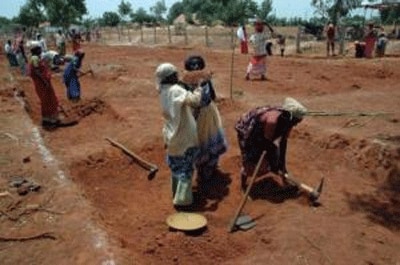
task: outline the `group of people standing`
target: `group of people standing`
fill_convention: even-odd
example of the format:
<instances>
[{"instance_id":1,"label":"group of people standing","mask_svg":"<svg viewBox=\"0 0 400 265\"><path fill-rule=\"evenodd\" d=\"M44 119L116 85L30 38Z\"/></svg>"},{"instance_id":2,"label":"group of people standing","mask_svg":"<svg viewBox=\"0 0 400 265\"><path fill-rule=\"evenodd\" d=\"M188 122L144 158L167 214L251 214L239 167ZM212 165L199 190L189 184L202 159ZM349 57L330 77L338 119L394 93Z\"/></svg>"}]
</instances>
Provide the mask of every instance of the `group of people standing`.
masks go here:
<instances>
[{"instance_id":1,"label":"group of people standing","mask_svg":"<svg viewBox=\"0 0 400 265\"><path fill-rule=\"evenodd\" d=\"M54 89L51 78L53 71L59 70L59 66L66 64L63 73L63 82L66 88L66 94L68 99L73 102L80 101L81 87L78 77L83 73L81 70L82 64L85 54L81 48L79 35L74 30L71 32L72 44L72 55L66 55L66 40L65 35L59 30L55 37L56 51L49 49L45 40L39 32L34 40L28 41L27 45L30 49L31 57L25 53L24 40L23 36L18 37L15 42L17 46L12 46L11 40L8 40L5 46L5 50L10 66L20 66L22 74L28 76L32 79L36 93L40 100L41 108L41 124L44 129L52 129L75 124L77 122L64 120L60 116L60 109L59 102Z\"/></svg>"},{"instance_id":2,"label":"group of people standing","mask_svg":"<svg viewBox=\"0 0 400 265\"><path fill-rule=\"evenodd\" d=\"M364 30L363 39L362 41L355 41L354 45L355 47L355 58L370 58L374 57L374 52L376 57L384 57L388 40L388 39L383 27L376 27L373 22L369 22ZM333 23L329 23L325 29L326 41L326 48L327 56L335 56L335 42L337 30Z\"/></svg>"},{"instance_id":3,"label":"group of people standing","mask_svg":"<svg viewBox=\"0 0 400 265\"><path fill-rule=\"evenodd\" d=\"M196 170L198 187L219 177L222 172L219 168L219 159L227 150L228 146L223 127L221 117L215 102L216 94L212 78L212 73L204 71L206 61L200 56L190 56L185 62L185 71L181 79L177 67L170 63L161 63L156 69L155 74L164 123L162 132L166 151L166 160L171 172L172 202L177 209L193 204L193 175ZM281 106L268 106L258 107L249 111L239 118L235 127L242 158L241 183L242 188L246 188L247 178L253 172L262 152L266 151L267 155L263 164L263 168L259 170L259 175L271 172L278 174L283 177L287 172L285 155L286 157L287 140L293 127L300 123L308 111L303 105L293 98L286 98Z\"/></svg>"}]
</instances>

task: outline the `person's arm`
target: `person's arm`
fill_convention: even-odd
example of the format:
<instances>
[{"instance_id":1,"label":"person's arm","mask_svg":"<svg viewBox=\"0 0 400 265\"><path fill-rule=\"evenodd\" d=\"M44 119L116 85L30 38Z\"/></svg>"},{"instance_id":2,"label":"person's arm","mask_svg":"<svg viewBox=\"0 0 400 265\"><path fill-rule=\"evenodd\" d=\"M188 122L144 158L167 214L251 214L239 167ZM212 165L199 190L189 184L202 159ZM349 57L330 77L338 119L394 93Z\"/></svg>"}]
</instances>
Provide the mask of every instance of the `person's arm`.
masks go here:
<instances>
[{"instance_id":1,"label":"person's arm","mask_svg":"<svg viewBox=\"0 0 400 265\"><path fill-rule=\"evenodd\" d=\"M185 99L185 103L192 107L203 107L208 105L211 101L211 90L208 82L202 82L200 86L193 91L193 93L188 91L188 94L187 94Z\"/></svg>"}]
</instances>

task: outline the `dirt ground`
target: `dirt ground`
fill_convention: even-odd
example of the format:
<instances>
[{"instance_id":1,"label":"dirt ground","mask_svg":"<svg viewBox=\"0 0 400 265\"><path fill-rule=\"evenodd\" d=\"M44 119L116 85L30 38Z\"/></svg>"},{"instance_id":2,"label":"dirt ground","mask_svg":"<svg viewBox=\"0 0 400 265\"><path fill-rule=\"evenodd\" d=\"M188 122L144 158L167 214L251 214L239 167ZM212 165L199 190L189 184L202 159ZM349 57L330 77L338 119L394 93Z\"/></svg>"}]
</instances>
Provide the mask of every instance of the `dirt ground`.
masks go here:
<instances>
[{"instance_id":1,"label":"dirt ground","mask_svg":"<svg viewBox=\"0 0 400 265\"><path fill-rule=\"evenodd\" d=\"M380 59L356 59L351 56L326 58L322 54L277 56L269 57L268 81L245 80L244 75L249 57L235 52L192 47L175 47L107 46L85 43L86 56L83 69L92 68L95 74L82 77L82 102L72 104L67 101L60 74L53 74L53 83L66 116L79 118L79 125L45 132L40 126L40 107L31 80L10 69L2 55L0 70L0 264L300 264L365 264L400 265L400 111L400 61L396 53ZM214 81L229 147L228 152L221 158L220 167L226 174L213 179L208 190L196 190L194 211L204 215L208 221L206 229L191 234L168 229L166 218L175 211L171 199L169 170L166 164L161 133L162 120L154 76L155 67L162 62L172 62L182 69L184 57L194 53L204 55L208 68L214 72ZM319 207L311 207L305 195L292 193L280 185L279 179L265 177L257 180L243 211L256 220L257 225L251 230L228 233L228 226L243 198L239 188L240 155L233 125L241 114L253 107L267 104L279 105L287 95L296 98L312 111L322 111L329 116L309 116L292 132L287 155L289 172L312 187L324 178L325 184ZM160 167L153 181L147 179L148 173L119 149L109 143L105 137L110 137ZM20 179L35 185L24 196L16 186Z\"/></svg>"}]
</instances>

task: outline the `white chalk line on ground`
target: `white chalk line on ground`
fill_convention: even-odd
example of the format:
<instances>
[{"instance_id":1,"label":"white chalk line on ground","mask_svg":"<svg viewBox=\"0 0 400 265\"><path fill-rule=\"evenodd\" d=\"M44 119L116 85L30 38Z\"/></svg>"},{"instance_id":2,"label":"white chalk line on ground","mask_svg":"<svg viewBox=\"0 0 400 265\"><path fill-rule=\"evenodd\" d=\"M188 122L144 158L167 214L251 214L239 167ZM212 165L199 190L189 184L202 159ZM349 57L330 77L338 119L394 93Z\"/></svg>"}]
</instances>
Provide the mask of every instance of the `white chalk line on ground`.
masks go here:
<instances>
[{"instance_id":1,"label":"white chalk line on ground","mask_svg":"<svg viewBox=\"0 0 400 265\"><path fill-rule=\"evenodd\" d=\"M24 122L27 127L31 129L31 133L32 139L41 156L44 163L48 168L53 169L57 173L58 181L68 185L69 180L64 172L59 167L59 163L52 154L50 150L46 147L38 127L33 124L30 118L28 119L24 114ZM113 258L114 255L108 249L107 233L101 229L97 227L90 221L87 223L87 227L93 237L93 246L97 249L102 250L107 257L106 260L102 261L100 265L114 265L116 264ZM22 98L19 97L17 92L15 92L14 97L20 104L23 110L24 109L25 103Z\"/></svg>"}]
</instances>

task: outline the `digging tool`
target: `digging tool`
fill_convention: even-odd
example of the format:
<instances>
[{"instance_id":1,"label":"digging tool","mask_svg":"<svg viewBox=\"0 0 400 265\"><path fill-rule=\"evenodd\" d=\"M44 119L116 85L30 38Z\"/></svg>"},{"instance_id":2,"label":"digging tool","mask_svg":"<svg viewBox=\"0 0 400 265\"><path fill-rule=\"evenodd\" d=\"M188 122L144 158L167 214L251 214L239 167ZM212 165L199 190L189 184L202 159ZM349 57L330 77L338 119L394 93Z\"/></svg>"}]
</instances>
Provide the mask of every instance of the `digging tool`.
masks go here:
<instances>
[{"instance_id":1,"label":"digging tool","mask_svg":"<svg viewBox=\"0 0 400 265\"><path fill-rule=\"evenodd\" d=\"M308 192L309 197L310 201L311 204L314 205L318 204L318 200L322 192L324 180L324 178L322 178L319 184L316 188L313 188L303 183L296 180L291 176L287 173L285 173L284 175L283 173L284 180L288 182L289 183L293 184L299 188L307 192Z\"/></svg>"},{"instance_id":2,"label":"digging tool","mask_svg":"<svg viewBox=\"0 0 400 265\"><path fill-rule=\"evenodd\" d=\"M90 74L93 78L95 75L93 70L90 64L89 68L90 69L85 72L80 71L80 73L79 77L86 76L84 75Z\"/></svg>"},{"instance_id":3,"label":"digging tool","mask_svg":"<svg viewBox=\"0 0 400 265\"><path fill-rule=\"evenodd\" d=\"M237 221L242 210L247 200L248 196L256 177L263 160L266 154L266 150L265 152L264 150L259 159L248 186L240 204L236 212L234 217L231 221L230 225L229 226L229 232L233 232L235 227L239 226ZM247 224L249 220L246 220L246 222Z\"/></svg>"},{"instance_id":4,"label":"digging tool","mask_svg":"<svg viewBox=\"0 0 400 265\"><path fill-rule=\"evenodd\" d=\"M92 69L89 69L88 71L81 73L79 77L85 76L86 75L90 73L93 78L94 74L94 73Z\"/></svg>"},{"instance_id":5,"label":"digging tool","mask_svg":"<svg viewBox=\"0 0 400 265\"><path fill-rule=\"evenodd\" d=\"M148 180L152 180L155 176L158 170L158 167L155 165L145 160L138 155L131 151L121 144L107 137L105 139L107 140L113 145L119 148L131 157L143 168L147 170L149 170Z\"/></svg>"}]
</instances>

